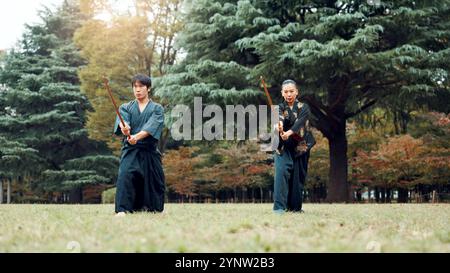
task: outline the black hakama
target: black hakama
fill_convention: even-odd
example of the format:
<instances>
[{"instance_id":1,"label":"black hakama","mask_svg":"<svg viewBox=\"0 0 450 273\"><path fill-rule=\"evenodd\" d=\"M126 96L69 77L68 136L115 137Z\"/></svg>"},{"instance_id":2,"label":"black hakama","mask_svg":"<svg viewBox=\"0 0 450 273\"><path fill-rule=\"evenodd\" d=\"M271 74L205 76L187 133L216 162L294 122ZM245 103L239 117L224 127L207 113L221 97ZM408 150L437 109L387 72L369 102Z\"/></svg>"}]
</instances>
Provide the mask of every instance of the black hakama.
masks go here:
<instances>
[{"instance_id":1,"label":"black hakama","mask_svg":"<svg viewBox=\"0 0 450 273\"><path fill-rule=\"evenodd\" d=\"M161 154L157 147L158 141L161 135L164 124L164 111L162 106L152 101L151 100L141 114L137 101L132 101L121 106L119 110L123 118L130 126L132 135L136 134L142 131L148 132L150 136L142 140L138 141L136 145L131 145L124 137L116 190L115 209L116 213L121 212L135 212L139 211L162 212L164 207L165 179L161 159ZM117 117L114 131L117 135L121 135L119 124L120 120Z\"/></svg>"}]
</instances>

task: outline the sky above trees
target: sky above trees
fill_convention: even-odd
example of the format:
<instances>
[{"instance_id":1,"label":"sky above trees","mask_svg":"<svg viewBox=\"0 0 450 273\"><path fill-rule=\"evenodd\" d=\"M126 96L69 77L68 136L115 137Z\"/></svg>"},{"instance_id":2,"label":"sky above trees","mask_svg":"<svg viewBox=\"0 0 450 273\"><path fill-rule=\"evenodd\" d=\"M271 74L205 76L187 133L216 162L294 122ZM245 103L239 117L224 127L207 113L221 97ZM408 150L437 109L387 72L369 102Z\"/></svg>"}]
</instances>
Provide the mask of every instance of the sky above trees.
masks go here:
<instances>
[{"instance_id":1,"label":"sky above trees","mask_svg":"<svg viewBox=\"0 0 450 273\"><path fill-rule=\"evenodd\" d=\"M12 1L0 1L0 50L10 49L10 48L14 47L17 41L22 35L25 29L25 24L32 24L40 22L38 14L38 11L45 6L53 10L63 2L63 0L16 0ZM115 9L126 10L130 4L130 0L115 1L114 7ZM103 14L99 19L108 19L108 14Z\"/></svg>"},{"instance_id":2,"label":"sky above trees","mask_svg":"<svg viewBox=\"0 0 450 273\"><path fill-rule=\"evenodd\" d=\"M0 4L0 49L8 49L13 47L22 34L25 29L25 24L30 24L39 22L38 10L44 5L53 9L63 1L61 0L17 0L13 1L2 1Z\"/></svg>"}]
</instances>

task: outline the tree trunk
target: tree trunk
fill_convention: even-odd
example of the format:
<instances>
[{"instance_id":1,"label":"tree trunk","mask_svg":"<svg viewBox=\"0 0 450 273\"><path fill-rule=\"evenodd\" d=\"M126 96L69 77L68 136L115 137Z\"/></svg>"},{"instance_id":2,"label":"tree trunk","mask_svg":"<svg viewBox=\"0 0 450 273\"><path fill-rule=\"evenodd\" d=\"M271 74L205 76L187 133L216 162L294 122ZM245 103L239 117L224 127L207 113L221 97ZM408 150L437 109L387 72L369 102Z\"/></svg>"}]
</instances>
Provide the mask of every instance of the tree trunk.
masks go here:
<instances>
[{"instance_id":1,"label":"tree trunk","mask_svg":"<svg viewBox=\"0 0 450 273\"><path fill-rule=\"evenodd\" d=\"M244 203L248 202L247 201L247 188L245 187L242 188L242 192L241 194L242 198L241 202Z\"/></svg>"},{"instance_id":2,"label":"tree trunk","mask_svg":"<svg viewBox=\"0 0 450 273\"><path fill-rule=\"evenodd\" d=\"M360 202L358 203L362 202L362 190L360 189L356 191L356 196L357 202Z\"/></svg>"},{"instance_id":3,"label":"tree trunk","mask_svg":"<svg viewBox=\"0 0 450 273\"><path fill-rule=\"evenodd\" d=\"M4 181L0 180L0 204L4 203L3 202L3 182Z\"/></svg>"},{"instance_id":4,"label":"tree trunk","mask_svg":"<svg viewBox=\"0 0 450 273\"><path fill-rule=\"evenodd\" d=\"M387 203L391 203L391 193L392 193L391 189L387 188L386 191L386 201Z\"/></svg>"},{"instance_id":5,"label":"tree trunk","mask_svg":"<svg viewBox=\"0 0 450 273\"><path fill-rule=\"evenodd\" d=\"M10 204L11 202L11 181L9 178L7 181L7 204Z\"/></svg>"},{"instance_id":6,"label":"tree trunk","mask_svg":"<svg viewBox=\"0 0 450 273\"><path fill-rule=\"evenodd\" d=\"M381 190L381 201L382 203L386 203L386 188L383 187Z\"/></svg>"},{"instance_id":7,"label":"tree trunk","mask_svg":"<svg viewBox=\"0 0 450 273\"><path fill-rule=\"evenodd\" d=\"M408 130L408 125L410 117L408 112L403 112L405 111L400 110L400 117L401 133L403 134L407 134Z\"/></svg>"},{"instance_id":8,"label":"tree trunk","mask_svg":"<svg viewBox=\"0 0 450 273\"><path fill-rule=\"evenodd\" d=\"M326 200L327 196L327 190L326 185L322 184L320 187L319 203L320 202L324 202L322 201Z\"/></svg>"},{"instance_id":9,"label":"tree trunk","mask_svg":"<svg viewBox=\"0 0 450 273\"><path fill-rule=\"evenodd\" d=\"M76 204L80 204L82 201L82 187L79 187L72 189L69 194L69 203Z\"/></svg>"},{"instance_id":10,"label":"tree trunk","mask_svg":"<svg viewBox=\"0 0 450 273\"><path fill-rule=\"evenodd\" d=\"M264 201L263 187L262 189L262 187L258 187L260 188L260 195L261 203L265 202Z\"/></svg>"},{"instance_id":11,"label":"tree trunk","mask_svg":"<svg viewBox=\"0 0 450 273\"><path fill-rule=\"evenodd\" d=\"M380 199L379 192L380 194L379 189L379 187L375 187L375 193L374 191L375 197L376 204L377 203L379 203Z\"/></svg>"},{"instance_id":12,"label":"tree trunk","mask_svg":"<svg viewBox=\"0 0 450 273\"><path fill-rule=\"evenodd\" d=\"M399 119L398 116L397 111L394 110L393 113L393 117L394 133L395 135L399 135L400 133Z\"/></svg>"},{"instance_id":13,"label":"tree trunk","mask_svg":"<svg viewBox=\"0 0 450 273\"><path fill-rule=\"evenodd\" d=\"M163 154L165 151L166 146L170 136L170 131L166 128L164 128L162 134L161 139L158 144L159 151Z\"/></svg>"},{"instance_id":14,"label":"tree trunk","mask_svg":"<svg viewBox=\"0 0 450 273\"><path fill-rule=\"evenodd\" d=\"M347 141L345 127L345 121L339 126L339 131L333 137L329 139L330 168L329 177L329 181L327 198L329 202L347 202L349 199L349 189L347 181L348 162L347 153Z\"/></svg>"},{"instance_id":15,"label":"tree trunk","mask_svg":"<svg viewBox=\"0 0 450 273\"><path fill-rule=\"evenodd\" d=\"M317 192L317 188L315 187L312 188L307 190L309 198L309 201L313 203L318 202L317 196L318 196Z\"/></svg>"},{"instance_id":16,"label":"tree trunk","mask_svg":"<svg viewBox=\"0 0 450 273\"><path fill-rule=\"evenodd\" d=\"M431 200L431 191L429 187L427 186L425 187L425 191L424 195L425 199L426 202L430 202Z\"/></svg>"}]
</instances>

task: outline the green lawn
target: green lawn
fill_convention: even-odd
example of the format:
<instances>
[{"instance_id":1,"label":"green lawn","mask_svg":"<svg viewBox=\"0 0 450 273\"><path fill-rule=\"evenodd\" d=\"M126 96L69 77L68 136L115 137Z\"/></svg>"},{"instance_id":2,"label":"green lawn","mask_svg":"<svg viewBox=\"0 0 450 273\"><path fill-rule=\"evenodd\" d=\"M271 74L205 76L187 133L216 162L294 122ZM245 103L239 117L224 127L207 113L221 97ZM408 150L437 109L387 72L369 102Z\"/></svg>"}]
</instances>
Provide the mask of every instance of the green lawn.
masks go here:
<instances>
[{"instance_id":1,"label":"green lawn","mask_svg":"<svg viewBox=\"0 0 450 273\"><path fill-rule=\"evenodd\" d=\"M114 217L112 205L0 205L0 252L250 252L450 252L450 204L388 204L384 205L366 204L355 205L333 204L304 204L305 213L277 215L272 213L270 204L167 204L165 212L161 214L138 213L121 218Z\"/></svg>"}]
</instances>

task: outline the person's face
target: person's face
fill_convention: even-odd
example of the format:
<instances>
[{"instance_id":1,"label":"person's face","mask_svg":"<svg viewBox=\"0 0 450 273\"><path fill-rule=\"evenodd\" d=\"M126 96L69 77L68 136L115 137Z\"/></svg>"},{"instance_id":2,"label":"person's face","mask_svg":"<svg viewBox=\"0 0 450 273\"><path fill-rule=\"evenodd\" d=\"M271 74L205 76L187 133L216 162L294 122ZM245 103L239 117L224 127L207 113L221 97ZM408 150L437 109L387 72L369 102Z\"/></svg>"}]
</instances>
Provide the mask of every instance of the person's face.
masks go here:
<instances>
[{"instance_id":1,"label":"person's face","mask_svg":"<svg viewBox=\"0 0 450 273\"><path fill-rule=\"evenodd\" d=\"M289 103L293 103L295 100L298 94L298 90L295 86L294 84L287 84L282 87L282 95L285 100Z\"/></svg>"},{"instance_id":2,"label":"person's face","mask_svg":"<svg viewBox=\"0 0 450 273\"><path fill-rule=\"evenodd\" d=\"M133 86L134 96L135 94L136 99L143 99L149 95L149 88L141 83L142 82L136 81Z\"/></svg>"}]
</instances>

